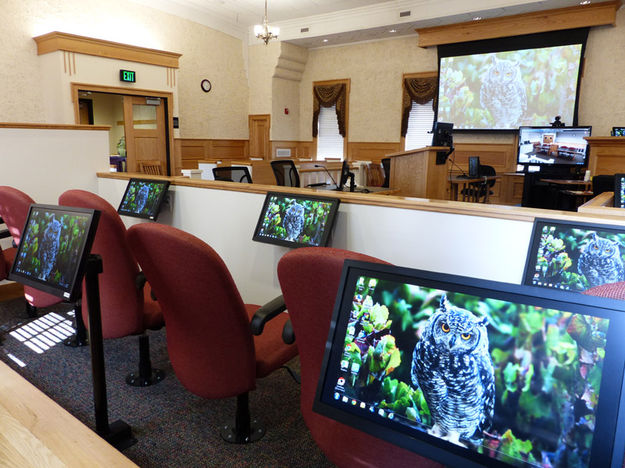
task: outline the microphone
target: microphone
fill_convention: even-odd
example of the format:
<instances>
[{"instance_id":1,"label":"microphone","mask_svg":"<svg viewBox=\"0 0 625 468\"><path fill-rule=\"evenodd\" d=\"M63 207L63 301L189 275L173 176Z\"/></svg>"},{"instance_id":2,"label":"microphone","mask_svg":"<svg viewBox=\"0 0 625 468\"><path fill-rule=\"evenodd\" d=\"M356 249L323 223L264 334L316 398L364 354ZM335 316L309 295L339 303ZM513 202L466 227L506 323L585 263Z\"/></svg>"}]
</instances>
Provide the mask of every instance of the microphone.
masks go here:
<instances>
[{"instance_id":1,"label":"microphone","mask_svg":"<svg viewBox=\"0 0 625 468\"><path fill-rule=\"evenodd\" d=\"M326 167L322 165L315 164L314 167L317 168L323 168L330 178L335 185L337 190L340 188L336 182L336 181Z\"/></svg>"}]
</instances>

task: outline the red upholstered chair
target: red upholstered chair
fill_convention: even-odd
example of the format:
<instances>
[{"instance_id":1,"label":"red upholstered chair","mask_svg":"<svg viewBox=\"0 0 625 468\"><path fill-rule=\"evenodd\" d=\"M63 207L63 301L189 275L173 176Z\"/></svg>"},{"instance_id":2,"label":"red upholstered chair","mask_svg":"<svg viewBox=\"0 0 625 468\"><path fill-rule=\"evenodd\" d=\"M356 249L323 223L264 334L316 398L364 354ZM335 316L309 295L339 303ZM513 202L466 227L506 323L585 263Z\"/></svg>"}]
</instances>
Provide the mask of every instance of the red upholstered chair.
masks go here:
<instances>
[{"instance_id":1,"label":"red upholstered chair","mask_svg":"<svg viewBox=\"0 0 625 468\"><path fill-rule=\"evenodd\" d=\"M14 245L19 245L23 229L29 210L31 204L36 203L31 197L17 189L7 186L0 186L0 215L4 221L13 239ZM35 317L37 307L46 307L62 302L60 298L40 291L28 286L24 286L24 295L27 302L26 309L29 317ZM10 259L14 258L14 251L12 256L8 253Z\"/></svg>"},{"instance_id":2,"label":"red upholstered chair","mask_svg":"<svg viewBox=\"0 0 625 468\"><path fill-rule=\"evenodd\" d=\"M221 436L229 442L246 443L262 437L264 430L254 422L250 422L248 399L248 392L255 388L256 379L264 377L297 355L297 347L282 342L281 333L288 316L281 312L264 326L264 332L258 336L252 336L250 322L259 306L244 303L225 263L211 247L197 237L172 227L149 223L130 226L127 235L128 241L158 299L165 317L169 357L176 376L189 391L203 398L216 399L238 396L235 425L222 425Z\"/></svg>"},{"instance_id":3,"label":"red upholstered chair","mask_svg":"<svg viewBox=\"0 0 625 468\"><path fill-rule=\"evenodd\" d=\"M5 280L9 274L16 252L16 248L12 247L7 249L2 249L0 245L0 280ZM0 239L4 239L12 236L11 235L7 228L0 231ZM0 224L4 224L4 222L0 216Z\"/></svg>"},{"instance_id":4,"label":"red upholstered chair","mask_svg":"<svg viewBox=\"0 0 625 468\"><path fill-rule=\"evenodd\" d=\"M293 250L284 255L278 263L278 275L300 355L301 371L301 398L300 405L304 420L311 432L313 438L329 459L339 467L386 467L393 468L413 466L418 467L440 467L440 465L394 445L316 413L312 409L334 305L344 260L351 259L385 263L378 259L365 255L340 249L311 247Z\"/></svg>"},{"instance_id":5,"label":"red upholstered chair","mask_svg":"<svg viewBox=\"0 0 625 468\"><path fill-rule=\"evenodd\" d=\"M593 287L583 292L584 294L608 298L621 300L625 300L625 282L618 282L616 283L609 283Z\"/></svg>"},{"instance_id":6,"label":"red upholstered chair","mask_svg":"<svg viewBox=\"0 0 625 468\"><path fill-rule=\"evenodd\" d=\"M139 267L126 241L126 228L114 207L98 195L82 190L68 190L59 197L59 205L100 210L101 214L91 252L102 257L103 271L99 276L99 283L103 339L115 338L139 334L139 372L128 375L126 379L127 383L137 386L146 386L162 380L164 374L160 370L152 369L149 356L149 338L145 333L146 329L157 329L163 326L163 315L157 302L151 297L149 284L142 287ZM88 308L84 307L82 312L84 323L87 323Z\"/></svg>"}]
</instances>

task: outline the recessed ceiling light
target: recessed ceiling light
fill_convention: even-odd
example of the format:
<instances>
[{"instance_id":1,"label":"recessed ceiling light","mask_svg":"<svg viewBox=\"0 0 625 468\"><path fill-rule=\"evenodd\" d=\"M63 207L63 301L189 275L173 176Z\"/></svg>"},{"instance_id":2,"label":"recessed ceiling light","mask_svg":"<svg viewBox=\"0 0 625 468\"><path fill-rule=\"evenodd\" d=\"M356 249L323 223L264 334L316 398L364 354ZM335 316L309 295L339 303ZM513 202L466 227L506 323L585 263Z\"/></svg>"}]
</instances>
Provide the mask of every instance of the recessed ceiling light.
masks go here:
<instances>
[{"instance_id":1,"label":"recessed ceiling light","mask_svg":"<svg viewBox=\"0 0 625 468\"><path fill-rule=\"evenodd\" d=\"M396 29L393 29L389 30L389 33L395 33L398 31Z\"/></svg>"},{"instance_id":2,"label":"recessed ceiling light","mask_svg":"<svg viewBox=\"0 0 625 468\"><path fill-rule=\"evenodd\" d=\"M589 0L583 0L585 1L581 1L580 4L581 5L586 5L591 3L591 1Z\"/></svg>"},{"instance_id":3,"label":"recessed ceiling light","mask_svg":"<svg viewBox=\"0 0 625 468\"><path fill-rule=\"evenodd\" d=\"M328 39L323 39L324 44L325 43L328 42Z\"/></svg>"},{"instance_id":4,"label":"recessed ceiling light","mask_svg":"<svg viewBox=\"0 0 625 468\"><path fill-rule=\"evenodd\" d=\"M477 16L472 18L474 19L472 20L477 21L482 19L482 18L481 16Z\"/></svg>"}]
</instances>

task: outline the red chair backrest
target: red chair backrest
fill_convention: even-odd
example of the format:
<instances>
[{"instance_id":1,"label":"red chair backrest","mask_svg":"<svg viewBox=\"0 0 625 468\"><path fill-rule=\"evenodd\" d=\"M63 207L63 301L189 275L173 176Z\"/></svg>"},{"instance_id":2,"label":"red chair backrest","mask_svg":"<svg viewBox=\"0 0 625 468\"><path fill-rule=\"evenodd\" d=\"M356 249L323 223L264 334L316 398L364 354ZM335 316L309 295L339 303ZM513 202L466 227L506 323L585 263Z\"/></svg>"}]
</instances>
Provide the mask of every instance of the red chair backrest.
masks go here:
<instances>
[{"instance_id":1,"label":"red chair backrest","mask_svg":"<svg viewBox=\"0 0 625 468\"><path fill-rule=\"evenodd\" d=\"M59 198L59 205L100 210L101 213L91 253L102 255L103 271L99 276L100 300L102 312L102 329L104 338L115 338L143 332L143 311L144 305L143 292L136 287L136 278L139 272L138 265L131 252L126 239L126 229L115 208L102 198L95 194L82 190L70 190L63 193ZM83 316L87 324L87 307L83 307ZM83 284L83 297L85 297Z\"/></svg>"},{"instance_id":2,"label":"red chair backrest","mask_svg":"<svg viewBox=\"0 0 625 468\"><path fill-rule=\"evenodd\" d=\"M16 244L19 244L22 235L22 231L28 215L30 205L36 202L28 195L15 188L7 186L0 186L0 215L3 219Z\"/></svg>"},{"instance_id":3,"label":"red chair backrest","mask_svg":"<svg viewBox=\"0 0 625 468\"><path fill-rule=\"evenodd\" d=\"M621 300L625 300L625 282L619 282L615 283L609 283L593 287L583 292L585 294L595 296L608 298Z\"/></svg>"},{"instance_id":4,"label":"red chair backrest","mask_svg":"<svg viewBox=\"0 0 625 468\"><path fill-rule=\"evenodd\" d=\"M127 235L128 241L152 288L161 306L166 324L168 353L176 376L188 390L204 398L225 398L241 394L254 388L256 375L254 346L245 305L225 264L216 252L207 244L193 235L169 226L150 223L145 223L129 227Z\"/></svg>"}]
</instances>

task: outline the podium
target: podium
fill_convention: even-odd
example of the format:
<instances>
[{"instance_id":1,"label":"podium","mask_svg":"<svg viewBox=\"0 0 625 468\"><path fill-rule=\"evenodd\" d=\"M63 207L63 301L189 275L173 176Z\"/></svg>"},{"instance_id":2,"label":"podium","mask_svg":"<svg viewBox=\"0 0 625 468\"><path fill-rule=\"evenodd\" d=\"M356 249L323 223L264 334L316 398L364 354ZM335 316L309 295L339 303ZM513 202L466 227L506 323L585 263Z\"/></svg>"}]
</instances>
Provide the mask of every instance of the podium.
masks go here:
<instances>
[{"instance_id":1,"label":"podium","mask_svg":"<svg viewBox=\"0 0 625 468\"><path fill-rule=\"evenodd\" d=\"M396 191L396 195L434 199L447 199L447 185L448 163L437 165L436 160L437 152L449 152L449 147L426 147L385 155L391 159L391 164L389 188Z\"/></svg>"}]
</instances>

